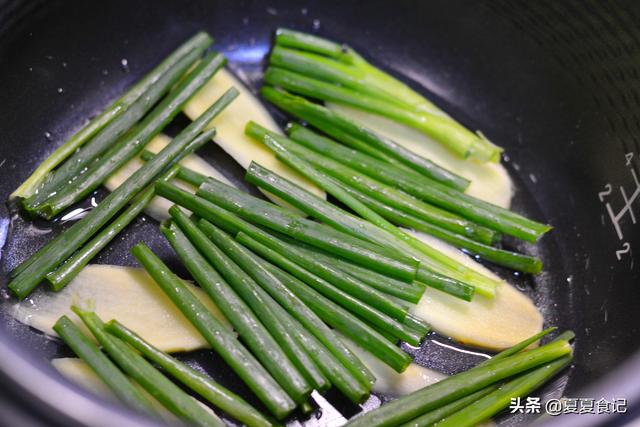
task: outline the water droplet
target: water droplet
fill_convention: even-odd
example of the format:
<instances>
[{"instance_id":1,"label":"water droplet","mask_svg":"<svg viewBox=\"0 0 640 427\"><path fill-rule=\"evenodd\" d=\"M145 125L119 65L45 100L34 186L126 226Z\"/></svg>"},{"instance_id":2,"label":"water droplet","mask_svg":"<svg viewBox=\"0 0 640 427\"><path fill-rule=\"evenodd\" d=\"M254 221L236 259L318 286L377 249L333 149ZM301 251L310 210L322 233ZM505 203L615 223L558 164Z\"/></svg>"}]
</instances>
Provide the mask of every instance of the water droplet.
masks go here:
<instances>
[{"instance_id":1,"label":"water droplet","mask_svg":"<svg viewBox=\"0 0 640 427\"><path fill-rule=\"evenodd\" d=\"M33 67L28 67L28 71L32 72L33 71Z\"/></svg>"},{"instance_id":2,"label":"water droplet","mask_svg":"<svg viewBox=\"0 0 640 427\"><path fill-rule=\"evenodd\" d=\"M306 8L302 8L301 10L301 14L305 16L308 14L308 9Z\"/></svg>"},{"instance_id":3,"label":"water droplet","mask_svg":"<svg viewBox=\"0 0 640 427\"><path fill-rule=\"evenodd\" d=\"M537 177L532 173L528 175L530 176L529 177L532 183L536 184L537 182Z\"/></svg>"},{"instance_id":4,"label":"water droplet","mask_svg":"<svg viewBox=\"0 0 640 427\"><path fill-rule=\"evenodd\" d=\"M120 62L122 70L125 72L129 72L129 68L128 61L126 58L122 58Z\"/></svg>"},{"instance_id":5,"label":"water droplet","mask_svg":"<svg viewBox=\"0 0 640 427\"><path fill-rule=\"evenodd\" d=\"M278 15L278 11L275 8L271 7L267 7L266 9L267 13L274 16Z\"/></svg>"},{"instance_id":6,"label":"water droplet","mask_svg":"<svg viewBox=\"0 0 640 427\"><path fill-rule=\"evenodd\" d=\"M103 69L105 70L102 70L102 74L106 76L107 74L108 76L109 72L107 69Z\"/></svg>"},{"instance_id":7,"label":"water droplet","mask_svg":"<svg viewBox=\"0 0 640 427\"><path fill-rule=\"evenodd\" d=\"M61 64L63 68L67 68L68 65L66 61L65 63L63 60L62 64Z\"/></svg>"},{"instance_id":8,"label":"water droplet","mask_svg":"<svg viewBox=\"0 0 640 427\"><path fill-rule=\"evenodd\" d=\"M58 93L60 94L64 92L63 88L61 87L60 86L57 90Z\"/></svg>"},{"instance_id":9,"label":"water droplet","mask_svg":"<svg viewBox=\"0 0 640 427\"><path fill-rule=\"evenodd\" d=\"M312 23L312 29L315 31L319 30L321 25L321 23L319 19L314 19Z\"/></svg>"},{"instance_id":10,"label":"water droplet","mask_svg":"<svg viewBox=\"0 0 640 427\"><path fill-rule=\"evenodd\" d=\"M48 141L52 141L52 136L50 132L46 131L44 133L45 140L46 138Z\"/></svg>"},{"instance_id":11,"label":"water droplet","mask_svg":"<svg viewBox=\"0 0 640 427\"><path fill-rule=\"evenodd\" d=\"M242 21L243 25L248 25L249 21L249 18L248 17L244 17L243 19L242 17Z\"/></svg>"}]
</instances>

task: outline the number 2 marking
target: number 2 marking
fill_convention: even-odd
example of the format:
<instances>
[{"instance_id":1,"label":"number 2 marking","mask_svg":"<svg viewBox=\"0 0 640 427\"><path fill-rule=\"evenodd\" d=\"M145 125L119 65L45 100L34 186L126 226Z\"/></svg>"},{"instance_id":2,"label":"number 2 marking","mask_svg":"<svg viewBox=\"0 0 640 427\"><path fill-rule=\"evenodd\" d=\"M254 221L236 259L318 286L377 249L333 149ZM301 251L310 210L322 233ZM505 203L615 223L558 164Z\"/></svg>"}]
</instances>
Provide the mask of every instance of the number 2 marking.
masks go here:
<instances>
[{"instance_id":1,"label":"number 2 marking","mask_svg":"<svg viewBox=\"0 0 640 427\"><path fill-rule=\"evenodd\" d=\"M624 249L616 250L616 256L619 261L621 260L622 256L623 255L629 253L631 248L629 243L628 242L624 242L622 246L623 248Z\"/></svg>"},{"instance_id":2,"label":"number 2 marking","mask_svg":"<svg viewBox=\"0 0 640 427\"><path fill-rule=\"evenodd\" d=\"M607 183L604 188L605 188L604 191L599 192L598 195L600 201L603 202L604 202L604 197L610 195L612 192L612 188L611 184Z\"/></svg>"}]
</instances>

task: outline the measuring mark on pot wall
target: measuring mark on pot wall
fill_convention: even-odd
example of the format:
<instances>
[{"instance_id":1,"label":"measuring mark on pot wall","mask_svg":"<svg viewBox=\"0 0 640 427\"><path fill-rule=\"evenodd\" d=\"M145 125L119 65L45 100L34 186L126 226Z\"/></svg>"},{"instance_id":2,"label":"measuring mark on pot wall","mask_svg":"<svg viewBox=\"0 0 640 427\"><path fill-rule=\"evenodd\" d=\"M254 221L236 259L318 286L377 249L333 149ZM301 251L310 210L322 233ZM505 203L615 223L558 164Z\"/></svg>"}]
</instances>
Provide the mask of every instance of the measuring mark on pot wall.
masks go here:
<instances>
[{"instance_id":1,"label":"measuring mark on pot wall","mask_svg":"<svg viewBox=\"0 0 640 427\"><path fill-rule=\"evenodd\" d=\"M640 195L640 182L632 164L635 154L631 152L625 155L625 166L627 166L632 177L635 187L630 197L623 186L619 186L619 192L625 204L615 213L610 202L605 202L614 191L613 187L609 182L604 186L604 190L598 193L600 202L605 203L605 207L609 215L610 220L616 232L618 238L622 243L620 249L615 251L616 256L619 261L627 254L631 253L631 246L629 242L625 240L623 231L620 223L623 218L630 217L632 224L636 224L636 217L633 208L633 204Z\"/></svg>"}]
</instances>

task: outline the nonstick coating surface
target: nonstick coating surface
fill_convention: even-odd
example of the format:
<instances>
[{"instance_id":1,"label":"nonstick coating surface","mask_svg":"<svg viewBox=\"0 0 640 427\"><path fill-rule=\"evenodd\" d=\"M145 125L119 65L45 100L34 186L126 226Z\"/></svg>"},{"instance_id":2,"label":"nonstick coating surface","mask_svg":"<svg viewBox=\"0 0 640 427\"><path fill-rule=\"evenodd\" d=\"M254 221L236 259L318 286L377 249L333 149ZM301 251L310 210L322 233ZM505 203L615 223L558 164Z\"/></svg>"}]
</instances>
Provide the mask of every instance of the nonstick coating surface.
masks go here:
<instances>
[{"instance_id":1,"label":"nonstick coating surface","mask_svg":"<svg viewBox=\"0 0 640 427\"><path fill-rule=\"evenodd\" d=\"M215 48L227 54L232 69L255 89L259 85L263 59L275 28L285 26L310 31L349 43L377 64L424 92L469 127L482 129L491 139L506 149L505 161L517 187L513 209L552 224L556 228L536 246L506 245L541 255L545 263L544 273L533 279L501 271L540 306L547 324L574 330L577 336L575 365L544 392L579 397L582 389L620 366L638 347L640 293L634 255L640 234L630 214L635 206L633 174L638 172L640 118L640 36L635 13L622 4L584 4L576 2L415 2L405 1L383 2L230 2L209 0L194 2L165 1L133 2L0 2L0 173L0 197L4 200L51 150L188 36L203 28L216 38ZM47 375L52 371L39 364L51 358L71 355L60 343L11 320L6 310L14 301L4 293L0 334L3 342ZM6 240L1 259L3 273L11 269L64 226L27 223L2 206L0 237ZM182 271L151 220L140 219L95 262L136 265L127 249L142 239L178 270ZM419 350L409 349L419 363L451 374L467 368L480 359L442 346L450 341L433 334ZM186 355L182 359L201 366L231 389L246 394L246 390L217 356L204 351ZM211 143L202 154L235 182L242 182L242 169ZM626 205L619 187L624 186L630 209L620 216L621 238L617 235L605 205L608 201L615 215ZM328 400L348 417L358 409L331 392ZM597 397L623 397L601 388ZM501 419L507 425L519 424L523 417ZM308 420L306 425L324 425L326 418ZM366 407L378 406L380 399L372 396ZM184 117L170 127L174 131L186 122ZM0 361L4 380L10 368ZM103 418L93 418L94 423L110 424ZM32 415L42 409L33 403ZM98 200L106 194L101 190L95 196Z\"/></svg>"}]
</instances>

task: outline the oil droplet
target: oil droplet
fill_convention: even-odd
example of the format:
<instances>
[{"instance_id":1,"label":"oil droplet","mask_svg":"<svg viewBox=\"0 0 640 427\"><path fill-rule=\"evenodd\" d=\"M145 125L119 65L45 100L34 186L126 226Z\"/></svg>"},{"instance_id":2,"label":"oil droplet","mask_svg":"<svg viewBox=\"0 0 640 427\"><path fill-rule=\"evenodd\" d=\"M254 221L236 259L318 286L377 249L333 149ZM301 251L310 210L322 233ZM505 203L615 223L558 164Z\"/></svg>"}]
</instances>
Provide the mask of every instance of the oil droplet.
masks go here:
<instances>
[{"instance_id":1,"label":"oil droplet","mask_svg":"<svg viewBox=\"0 0 640 427\"><path fill-rule=\"evenodd\" d=\"M60 94L64 92L63 88L61 87L60 86L57 90L58 93Z\"/></svg>"},{"instance_id":2,"label":"oil droplet","mask_svg":"<svg viewBox=\"0 0 640 427\"><path fill-rule=\"evenodd\" d=\"M52 141L52 134L50 132L46 131L45 130L44 135L45 139L49 141Z\"/></svg>"},{"instance_id":3,"label":"oil droplet","mask_svg":"<svg viewBox=\"0 0 640 427\"><path fill-rule=\"evenodd\" d=\"M305 16L308 14L308 9L306 8L302 8L301 10L301 14Z\"/></svg>"},{"instance_id":4,"label":"oil droplet","mask_svg":"<svg viewBox=\"0 0 640 427\"><path fill-rule=\"evenodd\" d=\"M126 58L122 58L120 62L121 63L121 67L124 72L129 72L129 68L128 61Z\"/></svg>"},{"instance_id":5,"label":"oil droplet","mask_svg":"<svg viewBox=\"0 0 640 427\"><path fill-rule=\"evenodd\" d=\"M102 74L106 76L107 74L108 76L109 72L107 69L103 69L105 70L102 70Z\"/></svg>"},{"instance_id":6,"label":"oil droplet","mask_svg":"<svg viewBox=\"0 0 640 427\"><path fill-rule=\"evenodd\" d=\"M321 23L319 19L314 19L312 23L312 27L314 31L316 31L320 29Z\"/></svg>"},{"instance_id":7,"label":"oil droplet","mask_svg":"<svg viewBox=\"0 0 640 427\"><path fill-rule=\"evenodd\" d=\"M267 13L271 15L276 16L278 15L278 11L275 8L271 7L267 7L266 9Z\"/></svg>"}]
</instances>

